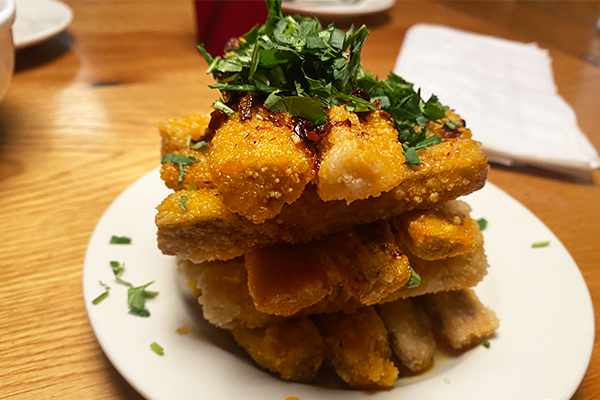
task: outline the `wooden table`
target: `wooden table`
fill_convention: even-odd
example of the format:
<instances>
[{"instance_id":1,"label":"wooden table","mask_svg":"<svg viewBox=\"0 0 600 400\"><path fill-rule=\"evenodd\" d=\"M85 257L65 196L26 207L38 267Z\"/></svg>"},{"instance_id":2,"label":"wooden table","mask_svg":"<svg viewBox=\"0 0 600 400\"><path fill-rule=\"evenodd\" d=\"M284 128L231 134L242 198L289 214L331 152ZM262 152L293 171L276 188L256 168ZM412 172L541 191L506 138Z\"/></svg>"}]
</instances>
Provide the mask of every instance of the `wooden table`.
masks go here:
<instances>
[{"instance_id":1,"label":"wooden table","mask_svg":"<svg viewBox=\"0 0 600 400\"><path fill-rule=\"evenodd\" d=\"M9 93L0 105L0 399L28 398L127 399L141 398L118 373L101 351L87 318L82 297L81 278L84 253L93 228L113 199L136 179L159 164L159 139L156 127L160 120L206 110L216 95L206 87L212 79L204 74L205 65L195 49L193 9L190 1L72 1L75 18L69 31L50 41L17 53L16 71ZM382 76L390 70L407 28L417 22L440 23L520 41L537 41L551 52L556 80L561 95L574 107L581 127L596 147L600 149L600 126L597 122L600 106L599 36L576 22L527 3L448 3L399 1L391 12L365 20L373 30L362 56L365 67ZM570 251L587 281L596 309L600 309L600 171L595 170L590 181L577 181L530 168L515 170L493 166L488 179L519 200L551 228ZM573 399L600 399L600 350L596 344L589 369ZM561 34L552 33L555 27L561 27Z\"/></svg>"}]
</instances>

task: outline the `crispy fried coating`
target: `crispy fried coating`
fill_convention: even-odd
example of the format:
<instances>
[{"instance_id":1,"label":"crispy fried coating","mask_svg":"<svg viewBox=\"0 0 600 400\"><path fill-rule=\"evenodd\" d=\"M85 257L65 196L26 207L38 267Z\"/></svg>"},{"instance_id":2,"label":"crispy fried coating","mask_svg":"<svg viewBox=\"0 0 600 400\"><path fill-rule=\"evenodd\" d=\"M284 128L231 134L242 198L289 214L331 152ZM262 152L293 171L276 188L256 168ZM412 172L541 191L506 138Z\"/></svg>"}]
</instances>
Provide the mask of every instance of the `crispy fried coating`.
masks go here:
<instances>
[{"instance_id":1,"label":"crispy fried coating","mask_svg":"<svg viewBox=\"0 0 600 400\"><path fill-rule=\"evenodd\" d=\"M182 190L193 185L199 188L214 188L215 186L212 181L212 177L208 165L208 159L209 149L207 147L197 150L185 148L173 151L169 154L177 154L189 157L194 157L200 161L184 166L184 171L183 179L179 183L179 165L176 163L162 163L160 171L161 177L167 187L174 190Z\"/></svg>"},{"instance_id":2,"label":"crispy fried coating","mask_svg":"<svg viewBox=\"0 0 600 400\"><path fill-rule=\"evenodd\" d=\"M476 221L468 217L471 210L466 203L457 200L444 203L427 210L417 210L401 214L391 220L398 233L398 236L414 255L425 260L433 260L451 257L472 251L483 244L483 239Z\"/></svg>"},{"instance_id":3,"label":"crispy fried coating","mask_svg":"<svg viewBox=\"0 0 600 400\"><path fill-rule=\"evenodd\" d=\"M483 338L492 334L499 326L499 321L494 312L483 305L472 289L463 289L454 291L442 292L423 296L421 299L428 312L432 316L435 326L450 345L455 348L462 348L480 342Z\"/></svg>"},{"instance_id":4,"label":"crispy fried coating","mask_svg":"<svg viewBox=\"0 0 600 400\"><path fill-rule=\"evenodd\" d=\"M159 129L162 139L162 146L161 151L162 155L176 152L186 148L187 141L187 137L191 135L191 143L193 144L200 139L205 132L211 119L210 114L195 114L184 118L174 118L159 124Z\"/></svg>"},{"instance_id":5,"label":"crispy fried coating","mask_svg":"<svg viewBox=\"0 0 600 400\"><path fill-rule=\"evenodd\" d=\"M300 319L290 320L282 320L273 325L267 327L252 329L242 326L235 327L232 331L235 339L250 355L259 365L271 371L279 374L283 379L304 382L312 380L315 376L324 358L323 353L324 344L322 337L312 321L305 317Z\"/></svg>"},{"instance_id":6,"label":"crispy fried coating","mask_svg":"<svg viewBox=\"0 0 600 400\"><path fill-rule=\"evenodd\" d=\"M393 302L382 304L377 306L377 310L385 325L389 333L393 350L400 360L402 364L414 372L424 371L432 365L434 353L436 345L432 329L431 322L424 312L413 304L412 299L400 299Z\"/></svg>"},{"instance_id":7,"label":"crispy fried coating","mask_svg":"<svg viewBox=\"0 0 600 400\"><path fill-rule=\"evenodd\" d=\"M411 276L408 258L402 254L396 244L388 222L384 220L360 226L321 240L323 250L331 259L342 277L346 289L363 304L368 305L376 303L389 294L406 285Z\"/></svg>"},{"instance_id":8,"label":"crispy fried coating","mask_svg":"<svg viewBox=\"0 0 600 400\"><path fill-rule=\"evenodd\" d=\"M398 133L383 113L378 111L370 113L361 121L356 113L351 113L341 106L333 106L327 114L333 124L331 130L318 145L322 155L317 182L319 196L325 201L336 200L344 200L349 203L356 200L379 196L382 192L386 192L397 186L404 178L404 158L402 145L398 140Z\"/></svg>"},{"instance_id":9,"label":"crispy fried coating","mask_svg":"<svg viewBox=\"0 0 600 400\"><path fill-rule=\"evenodd\" d=\"M245 263L248 273L248 287L257 310L265 313L286 316L292 315L304 308L314 305L332 292L328 271L333 267L326 265L329 261L320 250L315 242L306 244L288 245L280 245L254 250L245 255Z\"/></svg>"},{"instance_id":10,"label":"crispy fried coating","mask_svg":"<svg viewBox=\"0 0 600 400\"><path fill-rule=\"evenodd\" d=\"M410 252L401 242L397 240L398 245L402 252L408 257L411 267L421 276L421 282L419 286L411 288L404 287L389 295L381 301L384 302L392 301L397 299L418 296L429 293L434 293L442 291L455 290L463 289L476 286L483 278L487 273L487 269L489 266L483 247L478 247L474 251L445 259L430 261L420 259Z\"/></svg>"},{"instance_id":11,"label":"crispy fried coating","mask_svg":"<svg viewBox=\"0 0 600 400\"><path fill-rule=\"evenodd\" d=\"M283 115L284 121L273 121L264 108L254 109L252 117L244 121L240 115L241 111L231 116L227 120L217 131L212 141L209 159L212 180L218 188L227 207L232 211L240 214L256 223L260 223L277 215L285 203L292 203L300 197L306 185L314 176L316 156L292 130L290 116Z\"/></svg>"},{"instance_id":12,"label":"crispy fried coating","mask_svg":"<svg viewBox=\"0 0 600 400\"><path fill-rule=\"evenodd\" d=\"M314 320L325 341L325 360L334 367L337 374L350 385L365 388L383 388L391 386L397 378L398 371L390 360L391 352L388 340L388 333L381 319L372 307L364 307L351 314L339 313L315 316Z\"/></svg>"},{"instance_id":13,"label":"crispy fried coating","mask_svg":"<svg viewBox=\"0 0 600 400\"><path fill-rule=\"evenodd\" d=\"M195 262L210 260L235 258L254 248L280 243L292 243L307 242L327 234L341 231L357 224L363 224L390 217L416 208L425 209L480 189L484 185L488 169L487 160L481 149L480 143L467 139L446 141L423 150L419 150L422 164L417 166L406 166L405 179L395 188L378 197L355 201L348 205L343 201L321 201L313 185L307 185L302 196L292 204L286 204L276 218L268 220L261 224L254 224L245 218L230 211L225 204L221 195L216 190L204 189L171 194L158 207L156 222L158 229L158 247L166 254L177 255ZM187 196L186 211L180 209L180 197L183 193Z\"/></svg>"},{"instance_id":14,"label":"crispy fried coating","mask_svg":"<svg viewBox=\"0 0 600 400\"><path fill-rule=\"evenodd\" d=\"M213 262L197 268L201 270L197 280L197 287L201 293L198 300L203 307L204 318L214 325L226 329L231 329L239 324L251 328L260 327L280 320L275 317L257 311L247 288L247 274L243 260L230 260Z\"/></svg>"}]
</instances>

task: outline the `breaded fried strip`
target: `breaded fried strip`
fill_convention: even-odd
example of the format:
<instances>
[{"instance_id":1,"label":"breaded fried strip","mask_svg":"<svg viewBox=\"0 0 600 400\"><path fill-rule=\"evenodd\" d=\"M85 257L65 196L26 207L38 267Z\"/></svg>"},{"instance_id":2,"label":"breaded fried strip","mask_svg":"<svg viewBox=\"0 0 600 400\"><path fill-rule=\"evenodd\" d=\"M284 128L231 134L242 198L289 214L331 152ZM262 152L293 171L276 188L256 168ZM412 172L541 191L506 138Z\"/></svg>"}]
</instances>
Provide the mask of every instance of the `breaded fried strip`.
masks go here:
<instances>
[{"instance_id":1,"label":"breaded fried strip","mask_svg":"<svg viewBox=\"0 0 600 400\"><path fill-rule=\"evenodd\" d=\"M321 252L314 241L308 244L286 245L280 245L254 250L245 255L245 263L248 274L248 287L257 310L265 313L286 316L292 315L304 308L314 305L333 291L327 271L333 267L326 265L328 261Z\"/></svg>"},{"instance_id":2,"label":"breaded fried strip","mask_svg":"<svg viewBox=\"0 0 600 400\"><path fill-rule=\"evenodd\" d=\"M381 319L372 307L364 307L351 314L340 313L314 316L314 319L319 331L323 335L325 344L325 360L334 367L337 374L350 385L365 388L382 388L391 386L397 378L398 371L390 360L391 352L388 340L388 333Z\"/></svg>"},{"instance_id":3,"label":"breaded fried strip","mask_svg":"<svg viewBox=\"0 0 600 400\"><path fill-rule=\"evenodd\" d=\"M411 288L404 287L389 295L382 302L387 302L402 298L418 296L429 293L434 293L443 291L463 289L476 286L483 278L487 274L488 262L483 247L478 247L474 251L457 256L445 259L432 261L423 260L415 256L406 248L401 243L397 241L398 244L403 253L408 257L411 267L421 276L421 282L419 286Z\"/></svg>"},{"instance_id":4,"label":"breaded fried strip","mask_svg":"<svg viewBox=\"0 0 600 400\"><path fill-rule=\"evenodd\" d=\"M203 114L201 115L196 114L183 118L174 118L159 124L159 129L162 139L162 145L161 152L163 155L186 149L187 137L191 135L191 145L199 140L206 130L210 121L210 114Z\"/></svg>"},{"instance_id":5,"label":"breaded fried strip","mask_svg":"<svg viewBox=\"0 0 600 400\"><path fill-rule=\"evenodd\" d=\"M305 317L297 320L282 320L275 324L267 327L252 329L242 326L236 326L232 331L235 339L250 355L259 365L279 374L283 379L304 382L312 380L315 376L323 360L323 338L319 333L312 321Z\"/></svg>"},{"instance_id":6,"label":"breaded fried strip","mask_svg":"<svg viewBox=\"0 0 600 400\"><path fill-rule=\"evenodd\" d=\"M342 278L346 289L363 304L368 305L376 303L389 294L406 285L411 275L409 267L408 258L402 254L396 245L388 221L382 220L370 224L358 226L354 228L321 240L323 251L332 259Z\"/></svg>"},{"instance_id":7,"label":"breaded fried strip","mask_svg":"<svg viewBox=\"0 0 600 400\"><path fill-rule=\"evenodd\" d=\"M457 200L444 203L427 210L416 210L405 213L391 219L393 224L397 231L399 239L407 246L414 255L425 260L436 260L451 257L472 251L483 244L483 238L479 230L477 222L469 217L470 208L466 203Z\"/></svg>"},{"instance_id":8,"label":"breaded fried strip","mask_svg":"<svg viewBox=\"0 0 600 400\"><path fill-rule=\"evenodd\" d=\"M316 157L292 130L289 115L284 115L281 121L272 121L267 110L262 108L253 110L251 119L243 120L241 111L229 117L225 123L218 129L211 143L209 160L212 179L222 195L223 201L231 211L241 214L255 223L260 223L277 215L285 203L292 203L300 197L306 184L315 176L315 165Z\"/></svg>"},{"instance_id":9,"label":"breaded fried strip","mask_svg":"<svg viewBox=\"0 0 600 400\"><path fill-rule=\"evenodd\" d=\"M449 344L455 348L462 348L480 342L485 337L493 333L499 326L499 321L494 312L482 304L472 289L455 290L422 296L422 300L427 310L433 318L436 327Z\"/></svg>"},{"instance_id":10,"label":"breaded fried strip","mask_svg":"<svg viewBox=\"0 0 600 400\"><path fill-rule=\"evenodd\" d=\"M417 166L407 166L406 177L400 185L376 198L355 201L348 205L343 201L322 202L313 185L308 185L303 194L296 202L284 206L276 218L257 225L228 210L218 192L214 190L181 191L170 195L159 205L156 220L159 247L165 254L176 255L197 262L208 260L236 258L254 248L280 243L292 243L307 242L327 234L341 231L357 224L363 224L390 217L417 208L423 209L465 195L481 188L484 184L488 169L487 160L481 149L480 143L467 139L446 141L421 151L422 164ZM186 210L180 210L181 194L187 195Z\"/></svg>"},{"instance_id":11,"label":"breaded fried strip","mask_svg":"<svg viewBox=\"0 0 600 400\"><path fill-rule=\"evenodd\" d=\"M259 327L278 321L278 318L257 311L248 290L246 270L242 260L232 260L230 261L221 261L209 263L200 274L197 281L197 287L201 292L198 301L203 307L204 318L214 325L226 329L231 329L235 326L242 325L252 328Z\"/></svg>"},{"instance_id":12,"label":"breaded fried strip","mask_svg":"<svg viewBox=\"0 0 600 400\"><path fill-rule=\"evenodd\" d=\"M400 299L393 302L382 304L377 306L377 310L385 325L389 333L391 340L392 348L404 366L415 372L420 372L430 367L433 362L433 357L436 345L430 321L423 311L415 306L411 299Z\"/></svg>"},{"instance_id":13,"label":"breaded fried strip","mask_svg":"<svg viewBox=\"0 0 600 400\"><path fill-rule=\"evenodd\" d=\"M189 149L184 148L170 153L171 154L176 154L188 157L194 157L200 161L184 166L184 173L182 181L179 183L179 164L170 162L162 163L160 171L161 177L167 187L174 190L182 190L192 184L199 188L214 188L210 171L208 167L208 148L204 148L199 150Z\"/></svg>"},{"instance_id":14,"label":"breaded fried strip","mask_svg":"<svg viewBox=\"0 0 600 400\"><path fill-rule=\"evenodd\" d=\"M404 178L404 158L402 145L398 140L398 133L382 112L376 111L367 115L363 121L359 120L357 114L348 112L344 106L333 106L327 114L333 124L331 130L318 145L322 155L317 183L319 196L325 201L336 200L344 200L349 203L356 200L379 196L383 192L389 191L398 185Z\"/></svg>"}]
</instances>

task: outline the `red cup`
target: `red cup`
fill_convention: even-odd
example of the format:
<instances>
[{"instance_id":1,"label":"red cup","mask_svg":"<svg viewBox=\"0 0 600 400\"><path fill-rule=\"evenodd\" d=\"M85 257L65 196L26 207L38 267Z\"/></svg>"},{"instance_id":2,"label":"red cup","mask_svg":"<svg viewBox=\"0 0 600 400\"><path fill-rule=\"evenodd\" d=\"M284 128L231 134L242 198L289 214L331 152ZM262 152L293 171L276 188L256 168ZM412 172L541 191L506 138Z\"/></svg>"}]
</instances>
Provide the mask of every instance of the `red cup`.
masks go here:
<instances>
[{"instance_id":1,"label":"red cup","mask_svg":"<svg viewBox=\"0 0 600 400\"><path fill-rule=\"evenodd\" d=\"M267 16L267 10L264 0L247 0L243 1L223 0L194 0L195 5L197 25L197 40L199 44L204 43L206 50L213 56L221 55L224 53L223 49L231 37L236 38L242 35L251 29L254 25L264 23Z\"/></svg>"}]
</instances>

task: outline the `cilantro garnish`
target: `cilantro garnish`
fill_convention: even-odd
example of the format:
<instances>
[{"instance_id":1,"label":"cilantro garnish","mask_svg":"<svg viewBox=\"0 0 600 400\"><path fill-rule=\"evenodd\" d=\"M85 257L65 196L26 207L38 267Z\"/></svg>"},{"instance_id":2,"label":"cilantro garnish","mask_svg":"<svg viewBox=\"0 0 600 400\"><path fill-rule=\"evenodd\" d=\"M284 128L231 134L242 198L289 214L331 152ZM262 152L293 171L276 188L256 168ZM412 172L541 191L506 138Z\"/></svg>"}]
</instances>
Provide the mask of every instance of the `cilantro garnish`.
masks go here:
<instances>
[{"instance_id":1,"label":"cilantro garnish","mask_svg":"<svg viewBox=\"0 0 600 400\"><path fill-rule=\"evenodd\" d=\"M190 147L191 141L192 140L192 136L191 135L187 135L186 140L186 147Z\"/></svg>"},{"instance_id":2,"label":"cilantro garnish","mask_svg":"<svg viewBox=\"0 0 600 400\"><path fill-rule=\"evenodd\" d=\"M161 163L165 163L170 162L178 164L179 168L178 185L180 185L183 179L185 172L184 166L189 165L195 163L199 161L198 159L192 156L188 157L183 155L175 154L166 154L161 158Z\"/></svg>"},{"instance_id":3,"label":"cilantro garnish","mask_svg":"<svg viewBox=\"0 0 600 400\"><path fill-rule=\"evenodd\" d=\"M477 220L477 223L479 226L480 231L484 231L482 230L486 229L488 222L485 218L482 218Z\"/></svg>"},{"instance_id":4,"label":"cilantro garnish","mask_svg":"<svg viewBox=\"0 0 600 400\"><path fill-rule=\"evenodd\" d=\"M281 1L267 0L268 20L262 25L257 25L238 39L238 47L228 50L223 57L214 57L206 51L202 44L198 47L208 65L207 73L212 73L217 82L208 87L220 90L224 99L229 99L228 92L249 92L266 96L264 106L271 111L281 113L285 112L305 118L318 125L327 124L326 109L336 105L344 105L351 112L363 112L381 109L390 115L399 134L398 139L405 147L406 162L417 166L420 162L415 151L443 141L438 135L430 135L425 126L428 121L439 121L445 117L446 108L441 104L436 96L432 96L426 101L421 98L420 91L415 91L412 84L391 72L386 80L380 80L373 74L364 70L361 64L361 50L370 31L363 25L357 30L352 26L347 32L337 29L333 23L324 28L316 18L297 16L283 16L281 12ZM235 113L224 100L217 100L212 106L230 115ZM356 88L364 90L371 100L351 94Z\"/></svg>"},{"instance_id":5,"label":"cilantro garnish","mask_svg":"<svg viewBox=\"0 0 600 400\"><path fill-rule=\"evenodd\" d=\"M110 244L130 244L132 243L132 239L128 237L122 236L124 237L115 236L113 235L110 240L109 243Z\"/></svg>"},{"instance_id":6,"label":"cilantro garnish","mask_svg":"<svg viewBox=\"0 0 600 400\"><path fill-rule=\"evenodd\" d=\"M104 287L105 289L105 291L97 297L96 298L92 300L92 304L95 305L99 304L102 301L107 297L109 296L110 287L106 285L100 281L100 285Z\"/></svg>"},{"instance_id":7,"label":"cilantro garnish","mask_svg":"<svg viewBox=\"0 0 600 400\"><path fill-rule=\"evenodd\" d=\"M184 187L189 190L198 190L198 187L193 183L187 183L189 184L185 184Z\"/></svg>"},{"instance_id":8,"label":"cilantro garnish","mask_svg":"<svg viewBox=\"0 0 600 400\"><path fill-rule=\"evenodd\" d=\"M532 243L531 247L534 248L548 247L550 243L550 241L543 241L539 242L536 242Z\"/></svg>"},{"instance_id":9,"label":"cilantro garnish","mask_svg":"<svg viewBox=\"0 0 600 400\"><path fill-rule=\"evenodd\" d=\"M420 277L412 267L409 266L410 272L411 272L411 276L407 284L406 285L407 288L411 288L419 286L421 282L421 278Z\"/></svg>"},{"instance_id":10,"label":"cilantro garnish","mask_svg":"<svg viewBox=\"0 0 600 400\"><path fill-rule=\"evenodd\" d=\"M449 120L445 121L444 120L444 125L445 125L449 128L453 130L457 128L460 124L460 121L458 120L453 121Z\"/></svg>"},{"instance_id":11,"label":"cilantro garnish","mask_svg":"<svg viewBox=\"0 0 600 400\"><path fill-rule=\"evenodd\" d=\"M110 261L110 265L114 275L117 283L130 287L134 287L133 286L132 284L121 279L120 276L124 270L125 266L124 262L123 264L122 264L117 261Z\"/></svg>"},{"instance_id":12,"label":"cilantro garnish","mask_svg":"<svg viewBox=\"0 0 600 400\"><path fill-rule=\"evenodd\" d=\"M157 343L156 342L152 342L150 345L151 350L155 352L155 353L159 355L163 355L164 353L164 348Z\"/></svg>"},{"instance_id":13,"label":"cilantro garnish","mask_svg":"<svg viewBox=\"0 0 600 400\"><path fill-rule=\"evenodd\" d=\"M185 204L187 200L187 196L183 195L181 196L180 205L180 209L184 210L185 211L186 209Z\"/></svg>"},{"instance_id":14,"label":"cilantro garnish","mask_svg":"<svg viewBox=\"0 0 600 400\"><path fill-rule=\"evenodd\" d=\"M152 291L146 291L145 289L153 283L155 282L153 281L142 286L136 287L130 287L128 290L128 297L127 299L130 309L129 313L135 315L146 317L150 316L150 312L145 308L145 300L148 298L153 298L159 293Z\"/></svg>"},{"instance_id":15,"label":"cilantro garnish","mask_svg":"<svg viewBox=\"0 0 600 400\"><path fill-rule=\"evenodd\" d=\"M192 149L198 150L210 145L210 142L204 141L200 141L191 146Z\"/></svg>"},{"instance_id":16,"label":"cilantro garnish","mask_svg":"<svg viewBox=\"0 0 600 400\"><path fill-rule=\"evenodd\" d=\"M487 339L483 339L483 345L484 347L489 349L491 345L489 341Z\"/></svg>"}]
</instances>

